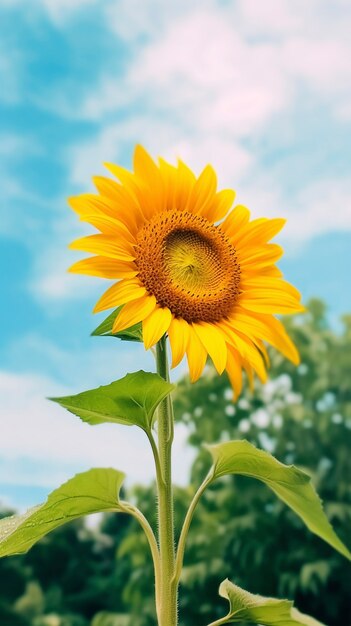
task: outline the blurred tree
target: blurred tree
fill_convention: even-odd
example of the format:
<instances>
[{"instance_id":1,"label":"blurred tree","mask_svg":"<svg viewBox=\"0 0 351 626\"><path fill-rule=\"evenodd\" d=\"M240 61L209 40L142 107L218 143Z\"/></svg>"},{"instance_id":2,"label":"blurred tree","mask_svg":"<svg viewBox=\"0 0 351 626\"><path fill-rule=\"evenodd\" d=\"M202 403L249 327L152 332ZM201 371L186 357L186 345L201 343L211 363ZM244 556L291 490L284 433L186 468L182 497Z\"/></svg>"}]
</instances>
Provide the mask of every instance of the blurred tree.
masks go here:
<instances>
[{"instance_id":1,"label":"blurred tree","mask_svg":"<svg viewBox=\"0 0 351 626\"><path fill-rule=\"evenodd\" d=\"M179 532L190 498L209 468L209 456L202 444L244 437L254 444L271 452L284 463L293 463L309 471L324 502L326 512L341 538L350 546L351 506L351 316L343 317L343 330L336 333L328 326L324 304L314 299L309 305L309 314L292 318L287 323L290 334L300 349L301 365L297 368L275 353L271 353L270 381L264 386L257 384L253 393L247 389L236 403L232 403L232 392L226 375L218 377L209 365L206 376L193 386L186 377L180 382L175 399L176 419L188 426L188 442L197 452L191 473L191 487L175 489L177 527ZM180 597L180 626L202 626L226 613L226 603L218 597L218 584L227 576L250 591L269 595L294 598L300 609L315 616L330 626L347 626L351 624L350 588L351 568L349 563L306 529L297 517L261 483L242 477L225 477L206 491L198 506L188 539ZM127 516L110 514L103 517L98 532L87 529L81 521L59 528L24 556L0 560L0 626L155 626L153 572L147 545L137 524ZM129 494L155 526L155 490L153 486L136 488ZM31 615L23 609L24 597L33 607L28 581L35 581L43 593L42 615Z\"/></svg>"},{"instance_id":2,"label":"blurred tree","mask_svg":"<svg viewBox=\"0 0 351 626\"><path fill-rule=\"evenodd\" d=\"M192 469L192 483L197 486L209 467L209 456L201 444L244 437L256 445L272 453L284 463L298 465L313 475L314 482L323 500L327 514L342 539L350 545L350 540L351 506L351 390L350 383L351 361L351 316L345 316L343 333L336 334L328 327L323 303L316 300L309 302L309 314L288 319L287 326L301 353L301 365L297 368L287 362L278 353L271 353L270 382L264 386L257 384L254 394L247 391L235 405L231 401L231 390L225 376L218 377L212 370L193 387L185 378L177 389L176 414L189 428L189 443L200 450ZM317 617L331 626L345 626L351 623L350 586L351 568L349 563L306 529L299 519L259 482L241 477L227 477L206 492L198 510L188 541L181 597L181 612L184 625L203 624L224 614L217 593L219 581L228 576L241 586L257 593L294 598L300 609Z\"/></svg>"}]
</instances>

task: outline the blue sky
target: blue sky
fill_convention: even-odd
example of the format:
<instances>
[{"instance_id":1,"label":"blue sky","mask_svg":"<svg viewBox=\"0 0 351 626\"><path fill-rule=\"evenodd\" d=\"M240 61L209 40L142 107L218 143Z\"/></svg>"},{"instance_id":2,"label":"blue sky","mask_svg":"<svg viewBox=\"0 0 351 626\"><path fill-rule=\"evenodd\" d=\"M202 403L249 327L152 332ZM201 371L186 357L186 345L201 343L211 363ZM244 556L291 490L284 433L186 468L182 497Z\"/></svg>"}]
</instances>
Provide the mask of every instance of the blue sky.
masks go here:
<instances>
[{"instance_id":1,"label":"blue sky","mask_svg":"<svg viewBox=\"0 0 351 626\"><path fill-rule=\"evenodd\" d=\"M150 357L138 346L88 337L100 318L92 318L91 309L102 289L100 281L65 273L76 254L67 249L68 242L86 231L66 206L67 196L92 189L91 175L103 172L102 162L114 160L129 167L135 142L141 142L155 155L185 159L197 172L209 161L217 168L220 183L237 189L239 202L250 207L254 215L280 215L289 219L281 240L287 251L281 266L306 299L317 295L327 302L332 322L351 308L349 269L351 265L351 183L349 174L351 157L351 44L349 40L351 9L348 1L291 0L181 1L165 3L160 0L37 0L29 4L23 0L0 0L0 146L1 220L0 225L2 296L0 335L1 438L0 447L0 499L21 507L34 503L43 494L76 471L95 465L113 464L137 481L151 478L152 466L146 443L139 434L127 429L90 428L46 401L44 397L104 384L134 369L154 367ZM181 450L185 432L179 431L177 444L181 461L176 468L177 479L184 482L189 452Z\"/></svg>"}]
</instances>

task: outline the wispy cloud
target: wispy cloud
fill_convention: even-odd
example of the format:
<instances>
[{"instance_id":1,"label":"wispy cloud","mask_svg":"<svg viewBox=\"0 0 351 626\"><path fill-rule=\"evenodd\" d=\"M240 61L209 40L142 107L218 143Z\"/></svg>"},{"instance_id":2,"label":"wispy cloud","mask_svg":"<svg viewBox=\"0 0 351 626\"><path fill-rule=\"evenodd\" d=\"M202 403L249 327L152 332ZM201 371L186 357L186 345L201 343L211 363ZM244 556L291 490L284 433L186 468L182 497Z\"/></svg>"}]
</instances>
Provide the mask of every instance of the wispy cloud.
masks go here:
<instances>
[{"instance_id":1,"label":"wispy cloud","mask_svg":"<svg viewBox=\"0 0 351 626\"><path fill-rule=\"evenodd\" d=\"M351 45L346 24L351 24L351 12L341 0L329 12L328 3L307 3L270 0L262 5L249 1L220 5L214 2L184 6L178 11L163 7L152 22L151 3L146 3L133 32L133 24L127 19L133 7L122 2L118 8L106 7L110 27L128 43L132 42L134 52L120 76L114 76L113 69L101 75L100 82L81 103L80 112L99 124L93 137L68 150L72 182L82 186L91 171L100 171L102 160L124 160L133 142L141 141L156 155L161 153L173 159L180 154L197 170L210 161L219 169L221 183L238 187L240 200L258 211L263 207L265 214L282 214L290 219L289 232L291 238L301 239L299 224L304 215L304 240L326 231L350 228L346 179L341 176L330 177L328 194L322 198L318 196L320 182L312 179L295 195L285 196L287 180L268 176L258 149L274 129L277 120L290 129L290 150L294 152L294 141L304 133L303 101L308 100L342 122L348 119L351 90ZM325 208L337 196L336 219ZM299 128L292 129L301 109ZM307 144L303 158L310 159ZM321 120L320 141L325 132Z\"/></svg>"},{"instance_id":2,"label":"wispy cloud","mask_svg":"<svg viewBox=\"0 0 351 626\"><path fill-rule=\"evenodd\" d=\"M67 74L50 83L50 89L41 89L30 95L32 105L77 129L86 124L86 132L73 133L56 151L55 158L65 172L63 196L47 199L22 188L11 170L1 177L7 198L4 224L8 232L21 221L35 236L35 242L26 241L34 257L30 291L42 301L62 301L84 297L94 284L68 275L65 270L73 256L67 252L66 245L76 234L88 231L65 212L65 192L91 189L90 174L103 172L102 161L115 160L129 165L133 143L142 142L155 156L161 154L172 160L181 155L197 172L209 161L218 169L220 185L237 187L240 201L265 214L279 213L290 219L289 234L301 240L297 225L303 212L305 219L304 239L332 229L350 229L348 214L340 204L332 220L319 201L312 201L310 188L318 188L318 179L303 181L301 190L288 195L286 191L294 171L267 173L266 156L267 142L280 151L281 139L277 127L289 132L288 150L293 153L306 127L304 104L307 100L311 109L327 111L328 123L346 124L350 116L351 43L348 35L351 22L351 10L343 0L335 2L332 9L326 0L296 1L293 5L287 0L268 0L263 5L251 0L223 3L217 1L165 3L160 0L150 0L141 4L133 0L105 1L83 0L73 3L66 0L40 0L37 6L68 37L74 34L67 26L89 11L95 11L104 27L103 35L109 42L110 54L101 61L92 81L67 79ZM340 174L330 177L330 193L344 199L347 183ZM308 159L312 144L305 146L301 159ZM326 122L322 119L319 140L323 141ZM42 209L47 203L51 208L51 214Z\"/></svg>"}]
</instances>

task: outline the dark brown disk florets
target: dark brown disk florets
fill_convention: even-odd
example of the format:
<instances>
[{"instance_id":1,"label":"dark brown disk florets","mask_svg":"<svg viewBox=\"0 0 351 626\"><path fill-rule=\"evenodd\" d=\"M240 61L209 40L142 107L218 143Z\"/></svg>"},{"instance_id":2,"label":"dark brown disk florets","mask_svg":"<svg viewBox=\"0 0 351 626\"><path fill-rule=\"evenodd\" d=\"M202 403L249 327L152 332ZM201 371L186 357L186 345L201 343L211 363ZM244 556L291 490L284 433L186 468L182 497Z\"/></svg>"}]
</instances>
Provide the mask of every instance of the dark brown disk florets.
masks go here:
<instances>
[{"instance_id":1,"label":"dark brown disk florets","mask_svg":"<svg viewBox=\"0 0 351 626\"><path fill-rule=\"evenodd\" d=\"M153 294L161 307L168 307L175 316L183 318L189 323L201 321L216 322L230 315L239 295L240 269L235 249L219 226L214 226L206 218L183 211L167 211L157 215L144 226L138 235L136 251L136 262L139 272L139 277L149 293Z\"/></svg>"}]
</instances>

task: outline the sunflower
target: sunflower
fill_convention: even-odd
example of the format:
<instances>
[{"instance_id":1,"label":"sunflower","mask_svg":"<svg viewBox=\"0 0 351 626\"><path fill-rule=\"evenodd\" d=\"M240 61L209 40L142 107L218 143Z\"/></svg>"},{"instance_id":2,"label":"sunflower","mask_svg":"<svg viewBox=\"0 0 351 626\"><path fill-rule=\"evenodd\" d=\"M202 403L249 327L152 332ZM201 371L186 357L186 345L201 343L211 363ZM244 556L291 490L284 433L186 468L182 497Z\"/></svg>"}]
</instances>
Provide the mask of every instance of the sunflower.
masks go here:
<instances>
[{"instance_id":1,"label":"sunflower","mask_svg":"<svg viewBox=\"0 0 351 626\"><path fill-rule=\"evenodd\" d=\"M115 281L95 305L94 313L122 305L113 325L114 334L141 321L145 348L149 349L167 332L172 350L172 367L177 366L186 354L191 380L195 381L200 377L209 354L219 375L226 369L237 397L241 393L243 368L252 384L254 372L263 383L267 377L268 360L265 343L269 343L297 365L299 359L297 351L281 323L274 315L303 311L299 292L282 278L281 271L274 265L284 252L279 245L269 242L283 227L286 220L262 218L251 220L249 210L240 204L231 210L236 193L228 189L217 191L216 174L211 166L207 165L198 178L181 160L176 167L160 158L157 165L141 146L137 146L134 155L134 173L114 164L105 164L118 181L103 177L93 178L98 194L83 194L69 199L70 206L77 212L81 220L88 222L101 232L77 240L70 245L72 249L84 251L95 255L76 263L70 268L71 272L98 276Z\"/></svg>"}]
</instances>

